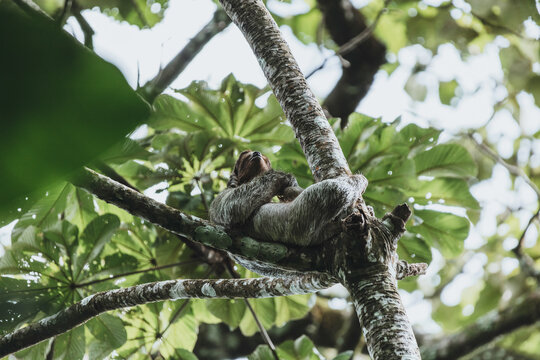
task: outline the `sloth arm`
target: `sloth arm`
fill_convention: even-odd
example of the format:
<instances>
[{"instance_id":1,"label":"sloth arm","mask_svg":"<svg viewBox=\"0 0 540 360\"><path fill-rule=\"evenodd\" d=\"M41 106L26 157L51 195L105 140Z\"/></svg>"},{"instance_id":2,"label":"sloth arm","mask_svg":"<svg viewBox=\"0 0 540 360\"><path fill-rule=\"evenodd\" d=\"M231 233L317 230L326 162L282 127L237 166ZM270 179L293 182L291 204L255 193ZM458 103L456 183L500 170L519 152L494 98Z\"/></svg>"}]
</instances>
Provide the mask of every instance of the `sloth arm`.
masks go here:
<instances>
[{"instance_id":1,"label":"sloth arm","mask_svg":"<svg viewBox=\"0 0 540 360\"><path fill-rule=\"evenodd\" d=\"M244 224L249 220L253 213L266 203L268 203L288 185L293 181L297 183L291 175L277 171L271 170L257 177L246 183L234 188L228 188L221 192L214 200L211 205L209 213L210 220L214 223L228 228Z\"/></svg>"}]
</instances>

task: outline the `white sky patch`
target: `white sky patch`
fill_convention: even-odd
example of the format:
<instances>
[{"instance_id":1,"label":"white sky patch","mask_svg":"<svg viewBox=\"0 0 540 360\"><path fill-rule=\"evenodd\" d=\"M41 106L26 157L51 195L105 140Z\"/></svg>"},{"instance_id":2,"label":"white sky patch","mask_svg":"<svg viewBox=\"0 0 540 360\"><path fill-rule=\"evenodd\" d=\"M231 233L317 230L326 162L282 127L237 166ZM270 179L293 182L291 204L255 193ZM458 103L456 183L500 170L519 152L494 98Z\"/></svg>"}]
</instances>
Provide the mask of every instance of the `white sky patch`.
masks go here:
<instances>
[{"instance_id":1,"label":"white sky patch","mask_svg":"<svg viewBox=\"0 0 540 360\"><path fill-rule=\"evenodd\" d=\"M16 220L2 227L0 227L0 257L4 255L5 251L3 246L9 246L11 243L11 233L13 229L17 222L17 220Z\"/></svg>"},{"instance_id":2,"label":"white sky patch","mask_svg":"<svg viewBox=\"0 0 540 360\"><path fill-rule=\"evenodd\" d=\"M414 327L422 332L437 333L443 331L440 327L431 317L432 307L430 302L423 299L423 295L421 291L417 290L411 293L399 289L399 292L406 310L407 315L411 323Z\"/></svg>"},{"instance_id":3,"label":"white sky patch","mask_svg":"<svg viewBox=\"0 0 540 360\"><path fill-rule=\"evenodd\" d=\"M165 191L159 191L168 188L168 183L166 182L161 182L159 183L154 185L145 190L144 191L144 195L145 195L159 202L164 203L165 203L168 195L168 191L164 190Z\"/></svg>"}]
</instances>

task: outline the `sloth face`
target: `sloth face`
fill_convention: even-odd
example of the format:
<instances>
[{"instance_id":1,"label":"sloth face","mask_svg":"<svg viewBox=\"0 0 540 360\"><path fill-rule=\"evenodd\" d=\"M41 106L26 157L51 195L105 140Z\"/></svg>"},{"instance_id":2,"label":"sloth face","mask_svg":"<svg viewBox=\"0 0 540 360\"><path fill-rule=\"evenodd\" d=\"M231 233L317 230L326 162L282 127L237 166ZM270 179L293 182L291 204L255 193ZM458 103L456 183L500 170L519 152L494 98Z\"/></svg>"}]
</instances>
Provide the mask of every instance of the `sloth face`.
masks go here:
<instances>
[{"instance_id":1,"label":"sloth face","mask_svg":"<svg viewBox=\"0 0 540 360\"><path fill-rule=\"evenodd\" d=\"M233 173L231 177L232 179L234 177L236 181L236 186L246 183L250 181L254 178L262 174L271 169L271 164L267 157L257 151L246 150L241 153L235 165Z\"/></svg>"}]
</instances>

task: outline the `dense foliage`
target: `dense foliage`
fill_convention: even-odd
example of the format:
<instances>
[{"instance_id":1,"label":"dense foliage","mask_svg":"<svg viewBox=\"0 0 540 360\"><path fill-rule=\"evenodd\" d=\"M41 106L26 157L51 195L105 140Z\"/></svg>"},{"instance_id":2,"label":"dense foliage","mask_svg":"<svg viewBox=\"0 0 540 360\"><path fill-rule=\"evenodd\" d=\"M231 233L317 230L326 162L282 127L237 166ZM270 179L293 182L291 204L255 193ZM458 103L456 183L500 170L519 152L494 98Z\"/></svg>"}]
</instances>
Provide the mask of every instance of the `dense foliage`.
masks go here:
<instances>
[{"instance_id":1,"label":"dense foliage","mask_svg":"<svg viewBox=\"0 0 540 360\"><path fill-rule=\"evenodd\" d=\"M294 174L303 188L314 182L304 156L274 96L268 89L242 83L229 74L217 89L200 80L155 100L150 116L143 120L146 108L115 70L55 28L37 22L34 29L23 28L31 22L3 1L0 5L0 31L26 32L32 43L7 43L16 59L0 65L11 67L31 55L18 49L30 49L41 56L48 54L47 65L16 79L21 90L45 84L48 90L38 88L24 105L15 101L7 115L20 119L20 126L2 130L2 168L7 169L0 192L0 226L11 224L11 239L0 261L0 335L50 315L94 293L151 281L182 278L223 278L232 276L222 262L213 262L178 237L102 201L65 181L68 175L84 164L109 176L123 179L139 191L165 198L167 204L198 217L207 218L208 203L224 188L238 152L253 148L268 155L274 167ZM379 217L400 203L407 202L414 210L398 249L401 259L431 263L434 253L440 258L428 281L404 280L398 283L403 290L422 294L431 305L433 318L444 332L458 331L487 313L509 305L539 286L518 267L506 274L500 265L512 256L505 241L520 238L538 202L503 204L501 211L482 211L483 205L471 193L470 186L491 180L495 162L476 148L477 141L497 155L493 133L497 124L488 119L482 127L449 134L438 128L421 126L399 118L390 123L354 112L343 130L338 119L330 120L351 169L365 175L370 182L364 198ZM540 106L539 44L525 32L526 22L540 23L533 0L471 0L467 1L389 1L373 33L387 46L389 62L381 67L389 75L399 67L397 53L410 45L429 50L429 58L412 68L404 89L417 104L428 100L432 90L423 79L436 79L440 106L456 107L470 95L458 73L444 79L434 75L429 65L443 45L455 47L463 60L473 59L491 45L497 48L504 77L490 80L494 117L509 113L519 130L503 160L521 169L520 175L532 179L533 185L540 186L540 131L520 111L528 95ZM152 304L104 314L63 335L17 353L16 358L44 359L54 341L54 358L79 359L86 353L90 359L112 358L170 358L193 359L200 325L225 323L230 330L239 329L243 336L253 336L259 328L243 300L187 300ZM310 313L315 325L332 300L305 295L249 301L264 328L281 327ZM81 9L93 9L143 28L160 22L168 1L106 1L75 1ZM300 41L337 51L335 43L321 27L322 15L315 0L305 0L308 10L293 16L275 16L279 24L289 25ZM540 358L539 325L521 329L497 340L496 346ZM302 337L279 345L278 354L282 359L319 359L321 348L331 347ZM470 259L481 257L480 269L457 304L447 305L439 298L444 289L460 276L468 276ZM471 227L492 215L492 230L475 249L463 247ZM369 21L375 20L384 3L376 0L362 3L360 10ZM64 76L66 50L50 44L62 44L82 60ZM57 18L65 5L60 1L36 1L49 14ZM540 244L532 238L524 251L533 259L540 259ZM510 190L520 191L527 186L516 174L504 173L511 181ZM249 359L273 359L269 349L261 345ZM147 131L143 137L122 138L136 123ZM77 89L77 104L65 99L67 89ZM335 359L349 359L350 353L331 352ZM236 269L242 277L258 276L242 268ZM107 111L109 119L100 111L72 111L98 107ZM335 334L347 332L348 322L341 323ZM46 117L36 117L34 111L50 110ZM56 158L57 168L44 167ZM54 141L36 141L35 131L43 138ZM50 96L42 104L39 100L45 92ZM111 92L97 98L104 87ZM535 222L529 232L538 234ZM2 103L14 95L6 92ZM110 114L119 103L124 107Z\"/></svg>"}]
</instances>

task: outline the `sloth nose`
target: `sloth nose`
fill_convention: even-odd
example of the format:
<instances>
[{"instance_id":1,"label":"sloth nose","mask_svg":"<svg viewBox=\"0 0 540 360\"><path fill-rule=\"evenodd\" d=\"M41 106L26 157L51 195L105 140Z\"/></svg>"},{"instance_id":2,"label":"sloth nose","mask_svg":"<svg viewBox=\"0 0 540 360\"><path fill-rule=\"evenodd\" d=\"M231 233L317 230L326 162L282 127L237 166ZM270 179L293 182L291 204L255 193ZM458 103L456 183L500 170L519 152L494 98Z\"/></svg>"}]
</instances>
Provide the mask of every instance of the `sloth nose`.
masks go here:
<instances>
[{"instance_id":1,"label":"sloth nose","mask_svg":"<svg viewBox=\"0 0 540 360\"><path fill-rule=\"evenodd\" d=\"M255 157L260 157L261 155L261 153L257 151L253 152L252 156Z\"/></svg>"}]
</instances>

